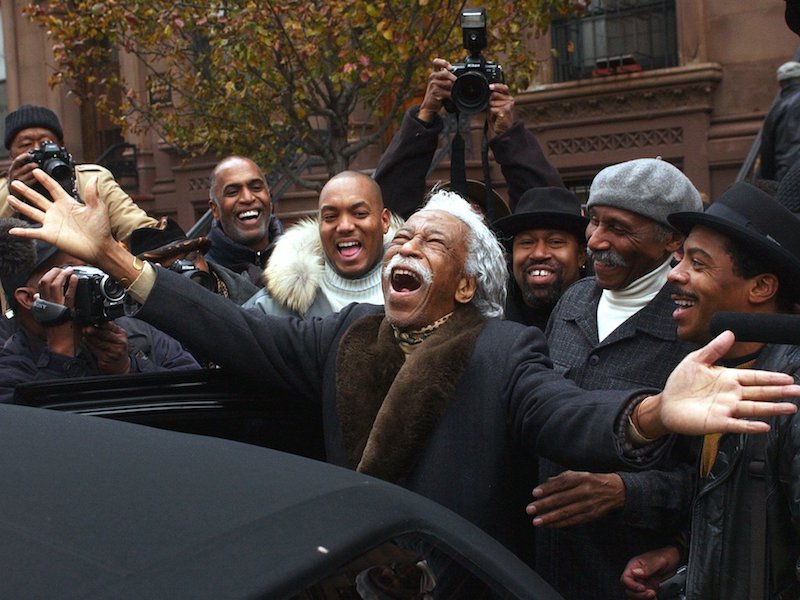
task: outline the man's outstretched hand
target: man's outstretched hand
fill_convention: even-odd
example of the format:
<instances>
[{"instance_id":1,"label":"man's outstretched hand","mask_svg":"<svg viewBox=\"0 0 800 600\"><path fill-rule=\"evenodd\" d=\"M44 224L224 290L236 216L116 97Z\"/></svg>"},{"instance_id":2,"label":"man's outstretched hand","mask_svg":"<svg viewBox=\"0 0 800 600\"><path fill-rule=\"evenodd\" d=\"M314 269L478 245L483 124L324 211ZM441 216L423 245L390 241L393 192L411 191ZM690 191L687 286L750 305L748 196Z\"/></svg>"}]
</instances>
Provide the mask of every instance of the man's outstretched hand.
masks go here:
<instances>
[{"instance_id":1,"label":"man's outstretched hand","mask_svg":"<svg viewBox=\"0 0 800 600\"><path fill-rule=\"evenodd\" d=\"M746 369L725 368L713 365L730 349L736 339L731 331L725 331L705 346L686 356L670 375L662 392L641 402L634 412L632 421L641 434L648 438L656 438L670 432L694 435L719 432L742 433L761 433L769 430L768 423L756 419L796 413L797 407L794 403L774 401L800 397L800 385L795 385L792 376L783 373Z\"/></svg>"}]
</instances>

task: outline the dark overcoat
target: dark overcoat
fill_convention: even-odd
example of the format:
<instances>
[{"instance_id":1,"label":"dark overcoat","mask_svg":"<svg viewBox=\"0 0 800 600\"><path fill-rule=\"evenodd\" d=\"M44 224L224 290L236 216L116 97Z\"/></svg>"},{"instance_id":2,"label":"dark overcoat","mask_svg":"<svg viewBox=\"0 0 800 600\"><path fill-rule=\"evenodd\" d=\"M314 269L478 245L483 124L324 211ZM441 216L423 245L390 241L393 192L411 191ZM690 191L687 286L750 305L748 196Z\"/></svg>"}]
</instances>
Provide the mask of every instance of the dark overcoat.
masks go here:
<instances>
[{"instance_id":1,"label":"dark overcoat","mask_svg":"<svg viewBox=\"0 0 800 600\"><path fill-rule=\"evenodd\" d=\"M617 421L621 408L642 392L584 391L552 371L544 336L540 330L497 319L487 319L480 329L471 351L467 353L461 375L454 381L441 417L434 423L429 436L417 442L417 452L408 472L397 482L456 511L508 545L514 511L524 512L524 505L509 507L506 475L516 468L515 460L520 451L537 452L566 464L582 464L598 469L611 469L625 465L632 469L660 459L670 444L661 445L646 457L627 455ZM299 401L318 404L322 411L327 461L350 468L356 467L346 445L340 416L343 409L353 409L351 399L339 397L338 389L357 373L340 371L339 356L343 338L355 323L371 317L384 324L381 306L354 304L324 319L273 317L241 308L178 275L158 267L155 286L138 315L194 348L199 348L232 376L258 381L268 390L276 388L293 392ZM400 371L409 382L407 398L410 411L436 385L448 386L412 355ZM401 405L395 424L415 434L405 421ZM379 372L388 361L378 353L371 365ZM435 359L442 370L447 369L448 355Z\"/></svg>"}]
</instances>

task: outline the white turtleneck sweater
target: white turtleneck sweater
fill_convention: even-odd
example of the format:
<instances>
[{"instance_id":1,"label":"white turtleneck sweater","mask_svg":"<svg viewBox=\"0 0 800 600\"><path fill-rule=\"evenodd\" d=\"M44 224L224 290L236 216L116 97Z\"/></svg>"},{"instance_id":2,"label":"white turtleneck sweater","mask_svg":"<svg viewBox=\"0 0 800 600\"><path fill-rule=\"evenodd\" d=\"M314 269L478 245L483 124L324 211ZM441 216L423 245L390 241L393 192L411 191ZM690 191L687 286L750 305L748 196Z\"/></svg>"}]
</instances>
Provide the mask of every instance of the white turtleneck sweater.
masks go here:
<instances>
[{"instance_id":1,"label":"white turtleneck sweater","mask_svg":"<svg viewBox=\"0 0 800 600\"><path fill-rule=\"evenodd\" d=\"M627 287L621 290L603 290L597 309L597 320L599 341L603 340L625 321L648 304L658 293L666 282L668 273L671 269L671 256L659 267L636 280Z\"/></svg>"},{"instance_id":2,"label":"white turtleneck sweater","mask_svg":"<svg viewBox=\"0 0 800 600\"><path fill-rule=\"evenodd\" d=\"M323 276L320 282L320 293L324 294L330 303L334 312L337 312L350 303L355 302L383 305L384 301L381 284L381 277L382 261L378 261L374 268L359 278L355 279L347 279L338 274L326 259Z\"/></svg>"}]
</instances>

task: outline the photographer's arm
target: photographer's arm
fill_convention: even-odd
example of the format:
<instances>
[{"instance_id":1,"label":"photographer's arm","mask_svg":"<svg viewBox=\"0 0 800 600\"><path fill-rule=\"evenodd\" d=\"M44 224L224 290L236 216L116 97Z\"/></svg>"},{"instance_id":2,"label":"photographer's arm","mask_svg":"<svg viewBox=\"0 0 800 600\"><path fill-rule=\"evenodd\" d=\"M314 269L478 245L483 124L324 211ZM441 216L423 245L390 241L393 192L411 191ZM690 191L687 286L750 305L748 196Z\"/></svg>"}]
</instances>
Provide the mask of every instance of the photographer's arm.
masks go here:
<instances>
[{"instance_id":1,"label":"photographer's arm","mask_svg":"<svg viewBox=\"0 0 800 600\"><path fill-rule=\"evenodd\" d=\"M16 157L9 166L9 169L5 176L0 181L0 217L9 217L13 216L15 211L8 203L8 198L10 194L10 183L15 179L19 179L30 185L34 183L32 172L37 164L31 162L30 156L25 152L21 155Z\"/></svg>"},{"instance_id":2,"label":"photographer's arm","mask_svg":"<svg viewBox=\"0 0 800 600\"><path fill-rule=\"evenodd\" d=\"M374 174L374 179L381 188L384 204L387 208L406 219L422 205L427 191L426 178L435 154L443 124L439 114L444 99L449 98L453 77L449 70L449 63L442 59L435 59L423 102L419 107L412 107L405 115L400 128L394 135L391 142L381 157Z\"/></svg>"},{"instance_id":3,"label":"photographer's arm","mask_svg":"<svg viewBox=\"0 0 800 600\"><path fill-rule=\"evenodd\" d=\"M96 183L98 198L108 208L108 216L112 234L116 240L126 242L132 232L136 229L144 227L155 227L158 221L149 215L135 203L133 199L122 189L110 171L98 165L79 165L75 168L77 189L81 197L85 196L88 185L92 178L96 177Z\"/></svg>"},{"instance_id":4,"label":"photographer's arm","mask_svg":"<svg viewBox=\"0 0 800 600\"><path fill-rule=\"evenodd\" d=\"M513 112L514 102L505 84L490 84L492 92L490 103L490 122L495 133L489 144L495 159L500 166L507 183L510 207L513 210L522 194L529 189L540 187L564 187L563 181L558 171L545 155L534 134L528 130L523 122L516 119Z\"/></svg>"},{"instance_id":5,"label":"photographer's arm","mask_svg":"<svg viewBox=\"0 0 800 600\"><path fill-rule=\"evenodd\" d=\"M38 291L40 299L72 309L77 280L71 278L72 269L62 269L57 267L51 269L41 277L38 283ZM72 319L68 319L66 322L44 327L48 350L55 354L70 357L74 357L77 353L79 334Z\"/></svg>"}]
</instances>

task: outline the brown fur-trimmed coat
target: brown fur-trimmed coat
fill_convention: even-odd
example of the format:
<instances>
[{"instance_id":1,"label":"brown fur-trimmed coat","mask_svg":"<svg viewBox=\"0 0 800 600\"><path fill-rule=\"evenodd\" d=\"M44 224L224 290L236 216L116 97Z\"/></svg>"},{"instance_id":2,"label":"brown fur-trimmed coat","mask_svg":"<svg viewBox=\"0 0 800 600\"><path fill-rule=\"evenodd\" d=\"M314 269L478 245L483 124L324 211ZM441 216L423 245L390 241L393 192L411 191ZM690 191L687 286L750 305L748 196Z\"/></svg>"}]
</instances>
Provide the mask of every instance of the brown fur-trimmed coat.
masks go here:
<instances>
[{"instance_id":1,"label":"brown fur-trimmed coat","mask_svg":"<svg viewBox=\"0 0 800 600\"><path fill-rule=\"evenodd\" d=\"M402 359L383 330L382 306L352 305L327 318L306 320L259 315L209 293L181 276L159 268L155 285L138 316L193 347L199 347L232 376L258 381L264 388L290 391L298 401L317 405L321 408L327 460L354 469L363 461L364 471L387 477L459 513L512 548L517 530L528 520L518 496L521 459L527 453L540 453L576 468L607 469L638 464L639 459L623 459L615 427L619 411L635 393L585 392L552 371L542 331L494 318L475 326L469 314L449 321L422 344L435 343L435 336L466 336L450 348L445 340L437 358L424 361L412 355L398 370L396 397L387 398L386 411L364 435L381 396L359 387L386 384ZM357 362L366 370L387 371L362 378ZM661 455L657 451L641 462L646 466ZM381 428L391 437L377 441L377 428ZM447 375L448 362L464 366ZM466 331L477 331L473 344ZM530 492L534 477L523 483ZM371 455L370 442L379 450Z\"/></svg>"}]
</instances>

